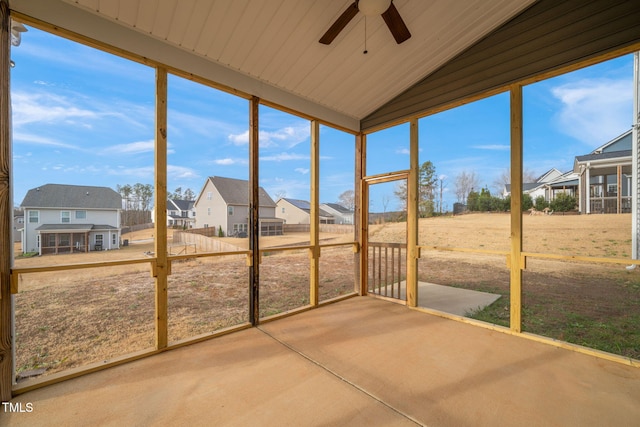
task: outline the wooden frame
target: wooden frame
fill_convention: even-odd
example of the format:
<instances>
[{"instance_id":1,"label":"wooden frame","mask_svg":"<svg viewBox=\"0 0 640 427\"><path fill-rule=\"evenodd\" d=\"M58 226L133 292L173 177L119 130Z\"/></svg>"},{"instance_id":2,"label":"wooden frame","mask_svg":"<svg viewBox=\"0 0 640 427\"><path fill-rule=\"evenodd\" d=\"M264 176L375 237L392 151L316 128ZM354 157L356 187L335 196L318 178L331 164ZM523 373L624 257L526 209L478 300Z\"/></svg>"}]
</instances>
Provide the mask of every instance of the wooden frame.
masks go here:
<instances>
[{"instance_id":1,"label":"wooden frame","mask_svg":"<svg viewBox=\"0 0 640 427\"><path fill-rule=\"evenodd\" d=\"M117 364L158 353L162 350L195 342L254 325L259 324L259 266L260 262L258 197L259 123L258 108L260 104L271 106L312 120L312 160L311 173L313 224L309 249L312 257L310 290L311 306L324 305L318 302L318 264L321 248L318 237L319 141L318 127L320 123L351 133L348 129L326 123L253 96L182 71L159 64L139 56L20 14L15 14L17 18L29 25L59 34L86 45L156 68L156 124L155 151L156 227L155 258L51 267L11 269L11 255L0 258L0 400L7 401L12 397L11 293L18 291L18 279L20 274L43 271L65 270L150 262L156 282L156 349L118 358L111 362L77 370L23 386L16 387L13 391L22 392L32 388L32 384L43 385L52 383ZM246 254L250 270L249 297L250 323L220 333L203 336L174 345L169 345L167 337L167 280L172 260L209 256L222 256L230 253L167 256L166 223L157 219L166 212L167 75L169 71L174 74L250 100L249 118L250 140L250 226L252 231L249 251L237 252ZM407 305L414 308L417 304L417 261L420 251L417 238L418 119L508 89L511 97L511 176L512 188L511 213L511 247L508 253L508 262L511 273L511 314L510 333L521 336L521 314L522 270L526 267L526 257L534 257L640 265L640 261L527 253L522 251L522 215L520 211L522 182L522 85L571 71L636 50L639 44L620 50L514 84L498 88L397 122L389 123L366 132L384 129L396 124L410 122L410 167L408 171L372 176L366 176L366 133L355 134L356 243L352 243L356 251L357 279L356 290L359 295L367 295L367 263L368 203L369 185L404 178L408 178L408 230ZM11 239L5 238L11 234L11 158L9 92L9 0L0 0L0 243L2 254L12 254ZM559 345L556 341L536 336L536 340ZM461 249L433 247L429 249L465 251ZM270 251L306 248L302 246L293 248L267 249ZM584 350L601 358L601 352ZM276 318L288 315L284 313Z\"/></svg>"},{"instance_id":2,"label":"wooden frame","mask_svg":"<svg viewBox=\"0 0 640 427\"><path fill-rule=\"evenodd\" d=\"M0 401L5 402L11 399L13 375L12 320L11 269L13 256L12 221L11 157L11 132L10 125L11 121L9 72L10 66L10 19L8 0L0 0L0 251L3 255L0 259Z\"/></svg>"}]
</instances>

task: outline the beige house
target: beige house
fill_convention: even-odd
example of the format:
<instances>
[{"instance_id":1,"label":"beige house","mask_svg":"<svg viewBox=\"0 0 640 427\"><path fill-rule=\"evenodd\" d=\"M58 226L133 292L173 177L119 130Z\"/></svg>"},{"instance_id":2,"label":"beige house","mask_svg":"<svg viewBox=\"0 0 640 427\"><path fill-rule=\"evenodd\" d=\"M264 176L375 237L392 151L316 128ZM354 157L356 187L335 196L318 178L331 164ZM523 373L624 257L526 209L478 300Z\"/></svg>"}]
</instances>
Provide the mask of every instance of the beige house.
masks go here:
<instances>
[{"instance_id":1,"label":"beige house","mask_svg":"<svg viewBox=\"0 0 640 427\"><path fill-rule=\"evenodd\" d=\"M310 218L311 206L309 202L304 200L285 198L280 198L276 203L276 217L282 219L287 224L310 224ZM335 223L335 218L329 213L320 208L319 213L320 224L331 224Z\"/></svg>"},{"instance_id":2,"label":"beige house","mask_svg":"<svg viewBox=\"0 0 640 427\"><path fill-rule=\"evenodd\" d=\"M225 236L233 236L246 237L248 233L249 203L249 184L247 180L243 180L231 178L212 176L207 179L194 204L196 228L216 227L222 230ZM259 210L261 235L277 235L282 234L282 220L277 218L275 214L276 204L261 186L259 192Z\"/></svg>"}]
</instances>

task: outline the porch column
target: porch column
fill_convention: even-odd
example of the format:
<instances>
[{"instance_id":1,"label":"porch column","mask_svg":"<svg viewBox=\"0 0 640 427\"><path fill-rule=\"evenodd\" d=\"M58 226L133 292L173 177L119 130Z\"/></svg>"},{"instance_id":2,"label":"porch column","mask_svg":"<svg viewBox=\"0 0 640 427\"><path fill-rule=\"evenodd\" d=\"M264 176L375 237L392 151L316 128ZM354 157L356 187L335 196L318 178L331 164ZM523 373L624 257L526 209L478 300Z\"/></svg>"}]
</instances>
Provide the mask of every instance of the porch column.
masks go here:
<instances>
[{"instance_id":1,"label":"porch column","mask_svg":"<svg viewBox=\"0 0 640 427\"><path fill-rule=\"evenodd\" d=\"M510 329L516 332L521 332L522 324L521 316L522 312L521 302L522 298L522 237L523 217L522 213L523 165L523 132L522 123L523 119L522 96L522 85L513 85L510 90L511 157L510 161L511 177L510 237L511 241L510 262Z\"/></svg>"},{"instance_id":2,"label":"porch column","mask_svg":"<svg viewBox=\"0 0 640 427\"><path fill-rule=\"evenodd\" d=\"M359 249L359 253L355 253L356 265L356 275L355 292L362 296L367 294L367 278L368 274L367 267L367 255L368 247L367 243L368 233L368 194L366 194L366 187L363 182L363 178L366 174L366 135L359 133L355 139L356 150L355 169L355 207L354 212L355 238L358 243Z\"/></svg>"},{"instance_id":3,"label":"porch column","mask_svg":"<svg viewBox=\"0 0 640 427\"><path fill-rule=\"evenodd\" d=\"M310 246L311 244L310 255L311 260L310 267L310 305L317 306L319 301L319 264L320 260L319 233L319 189L319 138L320 134L319 129L319 123L316 119L311 122L311 127L310 131L311 135L311 178L310 235Z\"/></svg>"},{"instance_id":4,"label":"porch column","mask_svg":"<svg viewBox=\"0 0 640 427\"><path fill-rule=\"evenodd\" d=\"M419 254L417 246L418 246L418 177L419 167L418 120L414 118L410 122L410 167L407 186L407 261L406 291L407 305L410 307L416 307L418 303L418 260Z\"/></svg>"},{"instance_id":5,"label":"porch column","mask_svg":"<svg viewBox=\"0 0 640 427\"><path fill-rule=\"evenodd\" d=\"M622 211L622 197L621 199L622 191L622 166L618 164L617 169L617 212L619 215Z\"/></svg>"},{"instance_id":6,"label":"porch column","mask_svg":"<svg viewBox=\"0 0 640 427\"><path fill-rule=\"evenodd\" d=\"M249 250L251 251L250 270L249 274L250 278L249 291L249 321L254 326L258 325L259 321L259 294L260 264L259 239L261 231L259 217L259 98L253 96L250 101L249 124L249 217Z\"/></svg>"},{"instance_id":7,"label":"porch column","mask_svg":"<svg viewBox=\"0 0 640 427\"><path fill-rule=\"evenodd\" d=\"M167 205L167 69L160 67L156 67L156 109L155 124L156 128L155 137L155 205L154 213L155 217L155 263L154 274L155 280L156 338L156 349L166 348L168 344L168 293L167 289L170 267L167 255L167 230L165 217Z\"/></svg>"},{"instance_id":8,"label":"porch column","mask_svg":"<svg viewBox=\"0 0 640 427\"><path fill-rule=\"evenodd\" d=\"M0 401L7 402L12 398L13 370L12 337L12 299L10 282L10 271L12 264L13 245L11 221L12 215L11 186L11 124L9 87L10 89L10 21L8 0L0 0L0 251L1 255L0 260Z\"/></svg>"},{"instance_id":9,"label":"porch column","mask_svg":"<svg viewBox=\"0 0 640 427\"><path fill-rule=\"evenodd\" d=\"M590 163L587 163L586 169L585 172L585 178L586 182L585 187L585 206L586 214L590 214L591 213L590 208Z\"/></svg>"}]
</instances>

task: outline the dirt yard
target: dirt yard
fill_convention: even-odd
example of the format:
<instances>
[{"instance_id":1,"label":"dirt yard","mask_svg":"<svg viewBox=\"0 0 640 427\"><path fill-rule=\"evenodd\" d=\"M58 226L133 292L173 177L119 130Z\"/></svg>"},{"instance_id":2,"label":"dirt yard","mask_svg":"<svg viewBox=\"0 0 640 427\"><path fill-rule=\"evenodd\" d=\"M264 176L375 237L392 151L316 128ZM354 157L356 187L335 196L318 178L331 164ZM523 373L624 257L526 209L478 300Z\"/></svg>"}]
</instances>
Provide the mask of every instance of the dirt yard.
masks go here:
<instances>
[{"instance_id":1,"label":"dirt yard","mask_svg":"<svg viewBox=\"0 0 640 427\"><path fill-rule=\"evenodd\" d=\"M123 266L28 274L20 279L20 292L16 297L16 315L17 369L24 376L47 374L152 347L154 340L154 281L150 274L150 263ZM640 359L640 268L630 272L622 265L592 264L531 259L523 274L524 330L599 348ZM244 254L220 258L193 259L173 263L169 284L169 339L173 341L247 322L248 274ZM630 259L631 215L553 216L524 217L524 251L534 252ZM503 295L490 309L476 317L499 324L509 324L509 274L505 256L425 250L419 262L420 280L446 285L493 292ZM420 245L509 251L509 214L471 214L420 220L419 241ZM261 317L308 305L309 281L308 250L265 253L261 267ZM85 254L59 255L15 259L16 267L69 264L108 260L147 259L153 250L153 229L125 235L130 245L119 250ZM323 249L320 268L321 300L351 292L354 288L354 257L350 246ZM370 226L371 241L404 242L406 226L403 222ZM262 248L308 243L308 233L269 238L261 242ZM593 344L584 332L595 330L606 335L607 346ZM323 243L350 242L350 235L321 235ZM243 250L248 239L226 238ZM176 245L171 252L195 250Z\"/></svg>"}]
</instances>

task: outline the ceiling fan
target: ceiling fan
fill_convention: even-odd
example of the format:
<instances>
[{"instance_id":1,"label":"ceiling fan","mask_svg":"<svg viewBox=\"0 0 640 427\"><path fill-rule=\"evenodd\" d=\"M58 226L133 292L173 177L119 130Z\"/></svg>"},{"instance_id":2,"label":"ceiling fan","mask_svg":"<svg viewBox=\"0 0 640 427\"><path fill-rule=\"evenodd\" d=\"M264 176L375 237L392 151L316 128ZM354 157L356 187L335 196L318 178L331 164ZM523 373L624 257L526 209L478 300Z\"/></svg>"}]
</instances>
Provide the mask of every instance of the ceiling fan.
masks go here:
<instances>
[{"instance_id":1,"label":"ceiling fan","mask_svg":"<svg viewBox=\"0 0 640 427\"><path fill-rule=\"evenodd\" d=\"M401 44L412 36L401 17L392 0L355 0L338 18L331 26L321 38L319 42L328 46L355 16L360 11L366 16L370 16L381 15L397 43Z\"/></svg>"}]
</instances>

